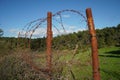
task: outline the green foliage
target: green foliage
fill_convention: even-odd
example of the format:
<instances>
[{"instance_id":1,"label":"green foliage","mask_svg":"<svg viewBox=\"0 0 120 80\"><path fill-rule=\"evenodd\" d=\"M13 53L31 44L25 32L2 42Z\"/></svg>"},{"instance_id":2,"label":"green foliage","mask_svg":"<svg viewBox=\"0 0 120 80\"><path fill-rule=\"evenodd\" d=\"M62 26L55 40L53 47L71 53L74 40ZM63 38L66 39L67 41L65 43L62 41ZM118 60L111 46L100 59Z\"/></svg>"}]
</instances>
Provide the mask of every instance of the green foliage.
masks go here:
<instances>
[{"instance_id":1,"label":"green foliage","mask_svg":"<svg viewBox=\"0 0 120 80\"><path fill-rule=\"evenodd\" d=\"M101 48L107 46L111 46L120 45L120 30L119 25L116 27L107 27L103 29L98 29L96 30L97 34L98 42L98 47Z\"/></svg>"},{"instance_id":2,"label":"green foliage","mask_svg":"<svg viewBox=\"0 0 120 80\"><path fill-rule=\"evenodd\" d=\"M45 38L41 38L33 39L31 41L31 49L34 51L44 51L46 47L46 38L44 37Z\"/></svg>"},{"instance_id":3,"label":"green foliage","mask_svg":"<svg viewBox=\"0 0 120 80\"><path fill-rule=\"evenodd\" d=\"M56 50L56 49L63 50L67 49L72 50L70 49L75 49L76 45L80 45L78 46L79 48L82 47L90 46L90 38L89 31L85 30L87 31L80 31L76 32L63 35L59 35L53 38L52 44L52 48ZM17 47L18 47L17 44L19 44L19 46L19 47L24 49L25 48L29 48L29 43L30 45L31 50L36 51L42 51L46 50L46 39L45 37L41 38L33 39L29 40L28 38L18 38L20 39L15 38L1 37L0 40L0 44L1 42L0 46L4 48L7 47L5 48L13 49ZM120 24L115 27L107 27L103 29L98 29L96 30L98 42L98 48L100 48L110 46L120 46ZM0 48L3 50L6 50L4 49ZM2 39L2 43L1 41Z\"/></svg>"}]
</instances>

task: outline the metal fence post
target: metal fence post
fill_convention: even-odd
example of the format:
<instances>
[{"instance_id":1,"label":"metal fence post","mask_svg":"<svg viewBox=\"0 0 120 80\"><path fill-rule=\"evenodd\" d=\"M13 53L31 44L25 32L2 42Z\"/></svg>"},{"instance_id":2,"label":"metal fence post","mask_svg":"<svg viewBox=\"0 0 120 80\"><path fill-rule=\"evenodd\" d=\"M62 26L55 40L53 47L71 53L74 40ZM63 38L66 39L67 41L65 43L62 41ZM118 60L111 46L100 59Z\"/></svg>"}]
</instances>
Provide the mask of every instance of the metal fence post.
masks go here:
<instances>
[{"instance_id":1,"label":"metal fence post","mask_svg":"<svg viewBox=\"0 0 120 80\"><path fill-rule=\"evenodd\" d=\"M51 49L52 45L52 14L53 13L49 12L47 14L47 38L46 42L47 48L47 68L49 72L50 73L51 73L52 63L52 47Z\"/></svg>"},{"instance_id":2,"label":"metal fence post","mask_svg":"<svg viewBox=\"0 0 120 80\"><path fill-rule=\"evenodd\" d=\"M20 44L19 45L20 41L20 32L18 33L17 44L17 50L19 48Z\"/></svg>"},{"instance_id":3,"label":"metal fence post","mask_svg":"<svg viewBox=\"0 0 120 80\"><path fill-rule=\"evenodd\" d=\"M98 53L98 47L96 35L96 31L95 31L93 19L92 14L91 8L87 8L86 11L87 20L88 24L89 31L91 38L91 45L92 49L91 47L92 53L92 64L93 72L93 76L94 80L100 80L100 75L99 66Z\"/></svg>"}]
</instances>

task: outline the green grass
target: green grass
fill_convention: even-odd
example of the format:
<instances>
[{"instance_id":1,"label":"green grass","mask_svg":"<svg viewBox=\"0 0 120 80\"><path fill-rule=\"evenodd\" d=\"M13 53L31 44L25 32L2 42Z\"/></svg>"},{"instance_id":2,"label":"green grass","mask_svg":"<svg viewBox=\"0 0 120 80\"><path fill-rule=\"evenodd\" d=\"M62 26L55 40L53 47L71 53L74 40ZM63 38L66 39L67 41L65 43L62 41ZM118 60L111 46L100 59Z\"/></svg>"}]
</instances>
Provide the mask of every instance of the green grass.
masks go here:
<instances>
[{"instance_id":1,"label":"green grass","mask_svg":"<svg viewBox=\"0 0 120 80\"><path fill-rule=\"evenodd\" d=\"M63 80L67 79L72 80L93 80L92 75L92 68L91 53L90 49L87 49L87 50L83 52L83 51L78 50L76 54L74 56L73 52L75 52L71 50L67 51L69 50L59 51L58 53L54 51L53 54L53 67L55 70L54 74L61 72L62 72L60 75L61 76L65 77L64 78ZM116 47L112 46L114 47L108 47L99 49L99 55L98 53L99 57L100 67L101 80L120 80L120 47ZM62 67L63 69L64 70L60 71L61 69ZM38 61L40 62L39 59Z\"/></svg>"},{"instance_id":2,"label":"green grass","mask_svg":"<svg viewBox=\"0 0 120 80\"><path fill-rule=\"evenodd\" d=\"M92 73L91 58L90 49L87 49L89 50L83 52L80 50L79 49L75 55L74 52L75 51L70 50L60 51L60 53L56 54L54 53L53 55L55 59L57 56L57 60L56 58L54 62L53 60L53 64L55 62L57 62L58 66L60 62L62 64L58 67L60 68L61 66L63 69L63 74L61 75L64 75L64 78L63 80L67 80L65 78L67 78L69 80L92 80ZM59 60L58 58L59 55Z\"/></svg>"},{"instance_id":3,"label":"green grass","mask_svg":"<svg viewBox=\"0 0 120 80\"><path fill-rule=\"evenodd\" d=\"M103 48L99 49L99 55L100 65L101 79L104 80L120 80L120 47L105 47L107 48Z\"/></svg>"},{"instance_id":4,"label":"green grass","mask_svg":"<svg viewBox=\"0 0 120 80\"><path fill-rule=\"evenodd\" d=\"M91 52L89 48L88 50L84 52L80 51L73 57L75 58L72 58L73 54L71 51L67 52L69 51L64 52L64 54L60 57L62 58L60 58L62 62L66 61L69 62L65 65L64 69L65 68L64 70L66 71L63 73L67 75L67 71L68 73L69 69L73 71L71 72L73 73L76 80L92 80L92 71L91 56ZM100 67L101 80L120 80L120 47L116 47L112 46L114 47L108 47L99 49L99 55L98 53L99 57ZM70 79L72 80L72 77ZM72 76L72 74L70 75Z\"/></svg>"}]
</instances>

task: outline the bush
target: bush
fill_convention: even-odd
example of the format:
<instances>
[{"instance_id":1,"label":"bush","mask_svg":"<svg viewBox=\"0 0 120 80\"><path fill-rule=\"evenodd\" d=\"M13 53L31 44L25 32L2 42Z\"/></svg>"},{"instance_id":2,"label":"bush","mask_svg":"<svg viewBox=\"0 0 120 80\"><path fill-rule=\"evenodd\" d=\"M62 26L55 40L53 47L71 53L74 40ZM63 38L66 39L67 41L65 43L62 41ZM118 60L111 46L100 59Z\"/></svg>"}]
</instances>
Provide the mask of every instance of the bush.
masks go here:
<instances>
[{"instance_id":1,"label":"bush","mask_svg":"<svg viewBox=\"0 0 120 80\"><path fill-rule=\"evenodd\" d=\"M14 54L10 54L12 55L8 55L0 59L0 79L3 80L47 80L42 77L41 76L41 72L36 72L29 66L31 65L26 64L25 60L24 62L23 60L21 56L22 55Z\"/></svg>"},{"instance_id":2,"label":"bush","mask_svg":"<svg viewBox=\"0 0 120 80\"><path fill-rule=\"evenodd\" d=\"M4 39L3 41L0 37L0 57L2 57L11 53L14 51L10 45L10 43L7 43Z\"/></svg>"}]
</instances>

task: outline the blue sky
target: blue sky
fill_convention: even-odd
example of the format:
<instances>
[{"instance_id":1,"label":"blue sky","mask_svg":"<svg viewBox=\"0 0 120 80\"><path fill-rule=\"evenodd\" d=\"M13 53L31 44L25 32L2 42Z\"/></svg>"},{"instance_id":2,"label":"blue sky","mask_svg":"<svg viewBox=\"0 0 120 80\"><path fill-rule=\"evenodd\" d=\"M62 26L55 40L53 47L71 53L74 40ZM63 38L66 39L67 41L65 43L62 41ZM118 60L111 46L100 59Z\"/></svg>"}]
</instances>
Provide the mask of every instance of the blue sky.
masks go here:
<instances>
[{"instance_id":1,"label":"blue sky","mask_svg":"<svg viewBox=\"0 0 120 80\"><path fill-rule=\"evenodd\" d=\"M24 25L25 25L29 22L39 18L46 17L47 12L50 11L54 14L55 13L58 11L66 9L72 9L80 11L85 15L85 9L88 8L92 8L92 11L94 19L95 27L97 28L101 28L109 26L115 26L119 24L120 24L120 0L0 0L0 29L1 27L4 31L4 36L13 36L13 37L17 36L18 31L22 29ZM74 26L74 21L72 21L73 23ZM69 16L68 14L67 16Z\"/></svg>"}]
</instances>

